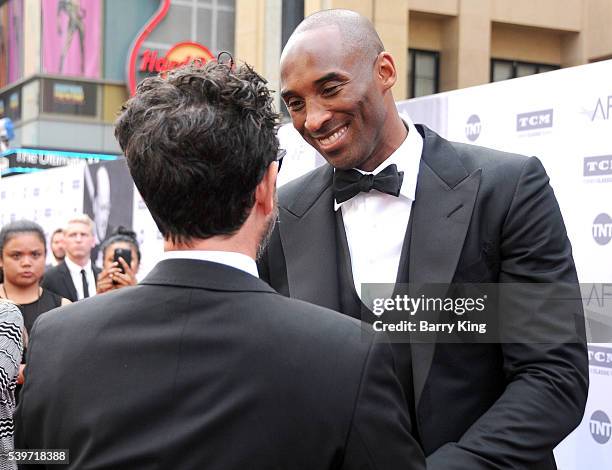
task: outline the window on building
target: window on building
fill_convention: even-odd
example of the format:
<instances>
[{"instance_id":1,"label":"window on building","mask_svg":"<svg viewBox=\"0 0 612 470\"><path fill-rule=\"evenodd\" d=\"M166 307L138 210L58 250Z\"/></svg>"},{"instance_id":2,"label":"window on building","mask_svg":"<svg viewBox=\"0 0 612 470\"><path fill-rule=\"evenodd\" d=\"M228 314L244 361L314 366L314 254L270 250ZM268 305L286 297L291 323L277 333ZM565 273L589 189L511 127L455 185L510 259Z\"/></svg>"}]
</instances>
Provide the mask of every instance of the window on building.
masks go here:
<instances>
[{"instance_id":1,"label":"window on building","mask_svg":"<svg viewBox=\"0 0 612 470\"><path fill-rule=\"evenodd\" d=\"M298 25L304 18L304 0L284 0L282 3L282 24L281 45L281 49L285 46L290 36Z\"/></svg>"},{"instance_id":2,"label":"window on building","mask_svg":"<svg viewBox=\"0 0 612 470\"><path fill-rule=\"evenodd\" d=\"M408 54L408 98L413 98L437 93L439 90L439 52L413 49L409 49Z\"/></svg>"},{"instance_id":3,"label":"window on building","mask_svg":"<svg viewBox=\"0 0 612 470\"><path fill-rule=\"evenodd\" d=\"M176 43L185 40L197 42L205 46L215 55L222 51L227 51L234 54L235 13L235 0L173 0L169 11L164 19L145 41L144 46L162 51L166 51Z\"/></svg>"},{"instance_id":4,"label":"window on building","mask_svg":"<svg viewBox=\"0 0 612 470\"><path fill-rule=\"evenodd\" d=\"M491 59L491 82L495 82L525 76L556 70L560 68L558 65L535 63L497 59Z\"/></svg>"}]
</instances>

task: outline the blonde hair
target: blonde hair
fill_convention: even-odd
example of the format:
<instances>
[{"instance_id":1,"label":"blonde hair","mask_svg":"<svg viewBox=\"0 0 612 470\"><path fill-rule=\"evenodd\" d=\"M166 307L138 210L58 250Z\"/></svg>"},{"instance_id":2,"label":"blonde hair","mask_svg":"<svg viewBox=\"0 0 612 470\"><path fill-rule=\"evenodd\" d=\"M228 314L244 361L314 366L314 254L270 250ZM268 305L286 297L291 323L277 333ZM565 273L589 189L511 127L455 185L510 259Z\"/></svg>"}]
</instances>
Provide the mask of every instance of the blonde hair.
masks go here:
<instances>
[{"instance_id":1,"label":"blonde hair","mask_svg":"<svg viewBox=\"0 0 612 470\"><path fill-rule=\"evenodd\" d=\"M63 229L64 233L67 230L69 225L73 223L80 223L84 224L88 226L92 235L93 235L94 231L94 223L92 219L86 214L82 213L83 214L76 214L70 217L70 218L66 223Z\"/></svg>"}]
</instances>

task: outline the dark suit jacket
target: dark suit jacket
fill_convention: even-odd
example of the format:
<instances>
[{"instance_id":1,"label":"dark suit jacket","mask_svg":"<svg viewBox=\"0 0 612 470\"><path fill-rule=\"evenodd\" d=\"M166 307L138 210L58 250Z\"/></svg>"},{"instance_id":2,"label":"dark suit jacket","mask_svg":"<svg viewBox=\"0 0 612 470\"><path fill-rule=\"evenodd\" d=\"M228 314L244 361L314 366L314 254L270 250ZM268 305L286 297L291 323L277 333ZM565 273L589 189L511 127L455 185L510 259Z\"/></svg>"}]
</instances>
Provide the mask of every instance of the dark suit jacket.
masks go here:
<instances>
[{"instance_id":1,"label":"dark suit jacket","mask_svg":"<svg viewBox=\"0 0 612 470\"><path fill-rule=\"evenodd\" d=\"M362 323L320 307L282 297L259 279L229 266L194 260L164 260L139 285L94 297L40 316L31 335L25 384L16 416L16 448L70 448L71 468L80 469L332 469L424 469L425 458L410 433L411 425L396 376L390 346L361 327Z\"/></svg>"},{"instance_id":2,"label":"dark suit jacket","mask_svg":"<svg viewBox=\"0 0 612 470\"><path fill-rule=\"evenodd\" d=\"M576 299L569 308L545 301L547 285L553 290L557 282L568 285L574 299L580 298L570 246L559 208L544 169L539 160L447 141L424 126L416 126L425 140L411 218L410 257L400 268L411 283L529 283L538 286L539 297L509 299L499 313L501 321L510 321L514 327L504 344L413 344L408 348L394 344L399 375L407 392L413 388L417 430L430 468L469 470L495 468L556 469L551 449L582 421L588 386L588 368L581 302ZM279 189L279 221L259 270L263 276L279 293L337 310L342 308L339 289L335 215L333 211L332 167L325 165ZM543 333L554 326L556 341L532 341L526 338L534 326ZM343 311L357 318L360 312Z\"/></svg>"},{"instance_id":3,"label":"dark suit jacket","mask_svg":"<svg viewBox=\"0 0 612 470\"><path fill-rule=\"evenodd\" d=\"M78 301L77 292L68 268L64 261L56 266L46 271L42 281L41 286L73 302ZM101 271L101 270L91 263L94 274L94 278L97 285L97 278Z\"/></svg>"}]
</instances>

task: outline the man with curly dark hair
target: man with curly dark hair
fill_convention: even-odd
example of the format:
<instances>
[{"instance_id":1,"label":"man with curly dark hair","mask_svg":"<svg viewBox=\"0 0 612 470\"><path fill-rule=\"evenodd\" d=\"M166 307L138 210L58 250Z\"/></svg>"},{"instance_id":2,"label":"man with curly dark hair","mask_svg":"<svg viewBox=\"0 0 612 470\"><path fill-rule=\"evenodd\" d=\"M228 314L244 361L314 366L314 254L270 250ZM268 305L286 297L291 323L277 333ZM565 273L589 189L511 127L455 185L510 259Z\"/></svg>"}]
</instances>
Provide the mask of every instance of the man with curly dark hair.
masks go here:
<instances>
[{"instance_id":1,"label":"man with curly dark hair","mask_svg":"<svg viewBox=\"0 0 612 470\"><path fill-rule=\"evenodd\" d=\"M390 346L355 320L329 310L281 296L258 278L255 260L276 220L277 118L266 82L248 66L234 67L211 62L200 68L193 66L145 80L123 108L116 125L116 135L125 154L133 179L164 237L166 255L140 285L111 292L41 317L34 328L21 406L17 413L17 445L21 448L70 449L71 468L258 469L424 469L424 457L410 433L412 426L395 371Z\"/></svg>"}]
</instances>

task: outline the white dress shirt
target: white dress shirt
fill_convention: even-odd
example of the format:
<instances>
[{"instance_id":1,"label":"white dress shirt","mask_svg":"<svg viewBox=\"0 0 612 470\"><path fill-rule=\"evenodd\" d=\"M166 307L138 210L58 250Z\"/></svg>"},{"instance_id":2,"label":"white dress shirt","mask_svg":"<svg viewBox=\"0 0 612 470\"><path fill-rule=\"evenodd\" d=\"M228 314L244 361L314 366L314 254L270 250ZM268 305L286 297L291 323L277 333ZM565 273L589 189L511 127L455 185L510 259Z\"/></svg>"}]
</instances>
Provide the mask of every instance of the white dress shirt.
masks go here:
<instances>
[{"instance_id":1,"label":"white dress shirt","mask_svg":"<svg viewBox=\"0 0 612 470\"><path fill-rule=\"evenodd\" d=\"M339 204L335 202L335 210L341 208L351 260L352 272L356 291L361 298L361 283L385 283L394 284L397 277L399 262L413 202L415 197L419 167L423 146L423 139L407 116L401 116L408 128L408 135L399 148L371 173L377 174L391 164L396 164L398 171L404 171L402 184L399 197L372 190L366 193L362 192L349 200ZM364 174L369 173L357 170Z\"/></svg>"},{"instance_id":2,"label":"white dress shirt","mask_svg":"<svg viewBox=\"0 0 612 470\"><path fill-rule=\"evenodd\" d=\"M85 270L86 278L88 289L89 297L96 295L96 282L90 259L85 266L81 266L70 260L67 255L64 260L64 261L70 273L72 281L76 289L78 301L84 299L84 293L81 270Z\"/></svg>"},{"instance_id":3,"label":"white dress shirt","mask_svg":"<svg viewBox=\"0 0 612 470\"><path fill-rule=\"evenodd\" d=\"M208 261L226 265L243 271L256 277L259 277L256 263L253 259L246 255L241 253L224 251L190 250L181 250L177 251L166 251L161 259L192 259L204 261Z\"/></svg>"}]
</instances>

